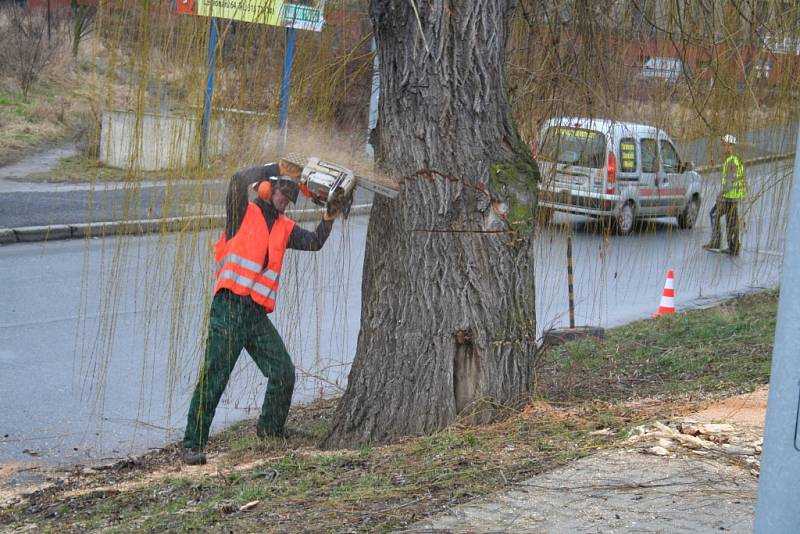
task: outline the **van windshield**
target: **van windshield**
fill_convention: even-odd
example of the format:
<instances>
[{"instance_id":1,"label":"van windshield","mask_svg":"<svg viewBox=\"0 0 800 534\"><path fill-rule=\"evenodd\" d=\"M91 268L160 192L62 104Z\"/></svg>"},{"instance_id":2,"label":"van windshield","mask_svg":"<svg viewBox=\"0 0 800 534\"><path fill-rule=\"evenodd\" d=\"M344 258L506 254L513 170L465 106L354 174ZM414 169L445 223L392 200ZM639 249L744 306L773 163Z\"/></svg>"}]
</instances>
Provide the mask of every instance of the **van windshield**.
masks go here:
<instances>
[{"instance_id":1,"label":"van windshield","mask_svg":"<svg viewBox=\"0 0 800 534\"><path fill-rule=\"evenodd\" d=\"M597 131L559 126L549 128L545 134L541 149L540 158L544 160L584 167L595 168L604 167L606 154L606 144L605 137L602 133Z\"/></svg>"}]
</instances>

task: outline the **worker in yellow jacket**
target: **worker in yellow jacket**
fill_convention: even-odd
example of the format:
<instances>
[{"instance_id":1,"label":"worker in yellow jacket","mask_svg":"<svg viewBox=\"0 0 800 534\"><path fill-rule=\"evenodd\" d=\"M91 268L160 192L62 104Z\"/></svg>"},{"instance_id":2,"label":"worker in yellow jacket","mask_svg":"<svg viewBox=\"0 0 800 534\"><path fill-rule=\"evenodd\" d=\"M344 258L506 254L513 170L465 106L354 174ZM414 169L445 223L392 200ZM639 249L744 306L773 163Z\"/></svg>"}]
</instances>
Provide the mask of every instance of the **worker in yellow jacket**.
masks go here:
<instances>
[{"instance_id":1,"label":"worker in yellow jacket","mask_svg":"<svg viewBox=\"0 0 800 534\"><path fill-rule=\"evenodd\" d=\"M724 216L726 222L727 248L721 251L734 255L738 255L741 249L740 236L739 203L745 198L747 190L745 176L745 169L740 157L734 153L737 145L737 140L733 135L727 134L722 139L722 145L725 158L722 166L721 181L721 189L714 211L711 241L703 247L712 250L717 250L721 248L721 220Z\"/></svg>"}]
</instances>

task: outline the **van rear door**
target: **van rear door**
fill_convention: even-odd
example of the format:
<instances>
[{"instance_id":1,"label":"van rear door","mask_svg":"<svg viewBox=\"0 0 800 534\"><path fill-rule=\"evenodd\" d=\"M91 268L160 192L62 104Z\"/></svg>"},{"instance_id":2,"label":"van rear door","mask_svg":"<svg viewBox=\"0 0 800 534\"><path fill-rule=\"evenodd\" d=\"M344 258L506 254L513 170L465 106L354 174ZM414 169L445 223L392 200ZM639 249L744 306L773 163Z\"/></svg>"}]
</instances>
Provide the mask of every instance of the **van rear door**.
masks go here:
<instances>
[{"instance_id":1,"label":"van rear door","mask_svg":"<svg viewBox=\"0 0 800 534\"><path fill-rule=\"evenodd\" d=\"M539 158L543 162L551 162L553 166L545 177L549 186L585 192L597 192L603 187L606 158L606 136L601 132L582 128L562 126L552 126L545 132Z\"/></svg>"}]
</instances>

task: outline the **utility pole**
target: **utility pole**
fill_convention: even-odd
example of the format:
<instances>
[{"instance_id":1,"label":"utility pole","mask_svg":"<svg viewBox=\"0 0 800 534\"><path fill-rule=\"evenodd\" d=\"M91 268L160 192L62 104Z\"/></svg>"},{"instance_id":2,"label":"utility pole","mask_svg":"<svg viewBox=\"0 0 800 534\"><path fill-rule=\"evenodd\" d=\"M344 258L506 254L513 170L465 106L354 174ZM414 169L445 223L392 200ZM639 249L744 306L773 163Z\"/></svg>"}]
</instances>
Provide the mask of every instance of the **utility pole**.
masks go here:
<instances>
[{"instance_id":1,"label":"utility pole","mask_svg":"<svg viewBox=\"0 0 800 534\"><path fill-rule=\"evenodd\" d=\"M47 33L48 45L52 44L51 43L51 4L50 0L47 0L47 10L46 17L47 29Z\"/></svg>"},{"instance_id":2,"label":"utility pole","mask_svg":"<svg viewBox=\"0 0 800 534\"><path fill-rule=\"evenodd\" d=\"M800 129L798 127L793 178L789 203L789 217L786 234L777 321L769 386L768 402L754 532L760 534L800 532L800 509L797 505L795 492L800 475L800 352L797 347L800 336L800 184Z\"/></svg>"}]
</instances>

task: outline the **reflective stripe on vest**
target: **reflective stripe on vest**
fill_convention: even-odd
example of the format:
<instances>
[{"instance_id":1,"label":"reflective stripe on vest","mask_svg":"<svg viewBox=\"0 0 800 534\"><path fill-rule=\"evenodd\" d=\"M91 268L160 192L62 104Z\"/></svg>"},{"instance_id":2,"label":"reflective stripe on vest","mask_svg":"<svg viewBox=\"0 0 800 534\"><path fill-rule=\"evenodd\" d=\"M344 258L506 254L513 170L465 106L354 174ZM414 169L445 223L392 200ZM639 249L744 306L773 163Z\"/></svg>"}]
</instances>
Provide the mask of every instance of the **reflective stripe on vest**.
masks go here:
<instances>
[{"instance_id":1,"label":"reflective stripe on vest","mask_svg":"<svg viewBox=\"0 0 800 534\"><path fill-rule=\"evenodd\" d=\"M744 176L744 167L739 157L735 155L730 155L725 160L722 167L722 172L721 181L723 198L734 200L738 200L743 199L746 195L746 184ZM730 169L734 175L730 177L731 181L729 190L727 185L729 169L732 164L734 168Z\"/></svg>"},{"instance_id":2,"label":"reflective stripe on vest","mask_svg":"<svg viewBox=\"0 0 800 534\"><path fill-rule=\"evenodd\" d=\"M218 279L228 279L243 287L249 288L252 293L256 293L267 299L270 299L274 301L277 294L277 291L263 285L250 278L231 271L224 271L219 274Z\"/></svg>"},{"instance_id":3,"label":"reflective stripe on vest","mask_svg":"<svg viewBox=\"0 0 800 534\"><path fill-rule=\"evenodd\" d=\"M230 240L226 239L224 232L215 246L216 280L214 292L227 289L238 295L249 296L252 300L266 309L267 313L274 311L283 259L288 240L295 223L283 215L279 215L270 231L259 207L251 202L248 207L238 231Z\"/></svg>"},{"instance_id":4,"label":"reflective stripe on vest","mask_svg":"<svg viewBox=\"0 0 800 534\"><path fill-rule=\"evenodd\" d=\"M219 271L225 263L234 263L240 266L255 272L259 272L260 266L256 263L241 257L235 254L229 254L220 261L216 263L216 270ZM275 282L279 281L280 274L273 271L268 268L260 272L261 275Z\"/></svg>"}]
</instances>

